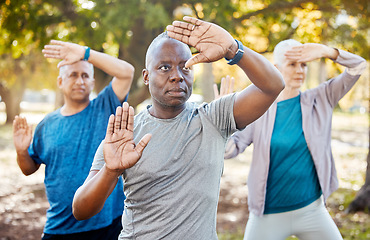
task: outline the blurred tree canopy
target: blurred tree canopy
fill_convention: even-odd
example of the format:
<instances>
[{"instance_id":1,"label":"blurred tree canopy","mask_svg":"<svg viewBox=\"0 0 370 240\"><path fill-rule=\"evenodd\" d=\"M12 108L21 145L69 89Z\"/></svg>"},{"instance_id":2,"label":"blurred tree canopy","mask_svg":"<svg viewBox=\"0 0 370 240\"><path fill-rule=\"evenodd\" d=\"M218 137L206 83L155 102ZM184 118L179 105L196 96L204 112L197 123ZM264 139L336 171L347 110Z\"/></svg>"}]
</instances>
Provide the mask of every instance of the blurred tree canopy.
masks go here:
<instances>
[{"instance_id":1,"label":"blurred tree canopy","mask_svg":"<svg viewBox=\"0 0 370 240\"><path fill-rule=\"evenodd\" d=\"M218 24L228 30L247 46L261 53L271 52L279 41L289 38L294 38L302 42L319 42L346 49L369 59L369 45L367 37L369 30L369 6L367 0L333 0L323 1L293 0L286 1L272 0L205 0L201 1L157 0L19 0L2 0L0 10L0 95L7 106L8 122L12 121L14 115L19 113L19 104L25 88L40 88L53 86L57 75L54 64L44 60L39 55L43 46L53 39L75 42L126 60L135 66L135 79L130 94L129 103L134 106L146 99L149 95L147 90L140 81L146 50L152 39L164 30L166 26L176 19L181 19L185 14ZM95 77L98 90L105 86L111 78L98 70ZM43 69L36 79L31 74L39 69Z\"/></svg>"}]
</instances>

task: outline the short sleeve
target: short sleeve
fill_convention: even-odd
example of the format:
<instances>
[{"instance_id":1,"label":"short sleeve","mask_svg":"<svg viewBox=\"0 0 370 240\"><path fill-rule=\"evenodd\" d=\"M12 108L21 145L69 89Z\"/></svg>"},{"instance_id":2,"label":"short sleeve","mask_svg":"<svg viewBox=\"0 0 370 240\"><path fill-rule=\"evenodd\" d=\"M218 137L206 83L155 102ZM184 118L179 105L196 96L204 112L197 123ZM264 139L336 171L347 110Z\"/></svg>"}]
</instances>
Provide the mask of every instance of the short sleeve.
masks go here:
<instances>
[{"instance_id":1,"label":"short sleeve","mask_svg":"<svg viewBox=\"0 0 370 240\"><path fill-rule=\"evenodd\" d=\"M231 94L227 95L211 102L211 103L207 104L203 104L200 108L206 115L211 122L220 130L221 134L224 138L228 138L231 134L237 131L236 125L233 113L233 108L236 95L235 92Z\"/></svg>"},{"instance_id":2,"label":"short sleeve","mask_svg":"<svg viewBox=\"0 0 370 240\"><path fill-rule=\"evenodd\" d=\"M104 158L103 149L104 139L100 144L95 154L94 158L90 171L97 170L99 170L104 166L105 162Z\"/></svg>"}]
</instances>

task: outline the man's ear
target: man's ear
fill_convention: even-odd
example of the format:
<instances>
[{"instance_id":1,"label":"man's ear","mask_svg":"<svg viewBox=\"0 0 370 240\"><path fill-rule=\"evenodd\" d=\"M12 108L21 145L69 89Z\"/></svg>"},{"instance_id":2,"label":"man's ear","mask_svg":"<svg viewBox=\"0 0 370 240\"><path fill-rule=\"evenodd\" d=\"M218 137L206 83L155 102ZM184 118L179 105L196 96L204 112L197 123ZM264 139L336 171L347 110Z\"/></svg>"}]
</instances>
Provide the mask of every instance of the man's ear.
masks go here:
<instances>
[{"instance_id":1,"label":"man's ear","mask_svg":"<svg viewBox=\"0 0 370 240\"><path fill-rule=\"evenodd\" d=\"M147 69L143 69L142 73L143 77L143 80L145 85L149 85L149 71Z\"/></svg>"},{"instance_id":2,"label":"man's ear","mask_svg":"<svg viewBox=\"0 0 370 240\"><path fill-rule=\"evenodd\" d=\"M62 82L63 80L61 76L58 76L57 79L57 85L60 90L62 87Z\"/></svg>"}]
</instances>

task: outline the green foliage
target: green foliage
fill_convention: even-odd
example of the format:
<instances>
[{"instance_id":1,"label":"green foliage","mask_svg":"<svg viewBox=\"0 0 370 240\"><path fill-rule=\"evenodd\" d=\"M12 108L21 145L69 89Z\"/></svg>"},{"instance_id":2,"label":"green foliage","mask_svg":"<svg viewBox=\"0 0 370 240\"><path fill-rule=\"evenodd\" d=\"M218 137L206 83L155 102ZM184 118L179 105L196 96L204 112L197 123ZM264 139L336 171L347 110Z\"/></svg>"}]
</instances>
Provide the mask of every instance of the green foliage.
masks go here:
<instances>
[{"instance_id":1,"label":"green foliage","mask_svg":"<svg viewBox=\"0 0 370 240\"><path fill-rule=\"evenodd\" d=\"M180 20L185 14L218 24L229 31L247 46L256 51L262 53L272 52L273 48L279 41L290 38L296 39L302 42L320 42L335 47L343 48L361 55L366 59L370 59L370 51L368 35L369 27L369 5L367 0L330 0L326 1L314 0L291 0L287 1L273 0L234 0L230 1L216 0L193 0L185 1L163 0L73 0L4 0L0 6L0 55L9 54L15 59L26 62L25 57L39 51L52 39L75 42L111 54L128 61L137 69L131 95L142 86L135 82L141 76L140 72L144 67L144 61L146 49L152 39L165 29L166 25L170 24L174 19ZM0 78L0 83L12 81L17 77L10 76L6 78ZM97 81L97 87L107 80L99 77ZM39 85L27 81L27 87Z\"/></svg>"}]
</instances>

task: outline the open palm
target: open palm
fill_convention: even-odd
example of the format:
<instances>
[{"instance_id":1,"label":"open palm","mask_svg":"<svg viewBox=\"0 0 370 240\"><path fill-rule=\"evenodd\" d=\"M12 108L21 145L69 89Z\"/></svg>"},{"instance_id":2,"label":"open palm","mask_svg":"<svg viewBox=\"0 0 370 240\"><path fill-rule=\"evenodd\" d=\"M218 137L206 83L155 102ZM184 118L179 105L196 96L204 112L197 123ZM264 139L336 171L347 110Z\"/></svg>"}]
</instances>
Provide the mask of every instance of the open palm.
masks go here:
<instances>
[{"instance_id":1,"label":"open palm","mask_svg":"<svg viewBox=\"0 0 370 240\"><path fill-rule=\"evenodd\" d=\"M141 157L142 153L144 149L147 145L152 135L147 134L141 139L136 146L133 139L134 117L134 109L125 102L122 107L117 108L115 116L111 115L108 123L104 146L103 145L104 158L108 169L120 172L120 173L136 164L136 163Z\"/></svg>"},{"instance_id":2,"label":"open palm","mask_svg":"<svg viewBox=\"0 0 370 240\"><path fill-rule=\"evenodd\" d=\"M16 150L18 152L27 150L31 142L32 138L32 128L29 124L28 126L26 119L22 117L16 116L13 122L13 139Z\"/></svg>"},{"instance_id":3,"label":"open palm","mask_svg":"<svg viewBox=\"0 0 370 240\"><path fill-rule=\"evenodd\" d=\"M74 43L66 42L55 40L51 40L50 44L44 46L44 48L42 51L44 55L44 57L49 58L61 59L62 60L58 65L58 67L63 67L61 66L72 64L80 60L81 60L84 55L85 51L84 47Z\"/></svg>"},{"instance_id":4,"label":"open palm","mask_svg":"<svg viewBox=\"0 0 370 240\"><path fill-rule=\"evenodd\" d=\"M192 57L186 64L187 68L195 64L205 62L213 62L218 60L224 57L228 51L235 42L232 36L224 29L218 25L207 22L191 17L185 16L184 20L190 23L178 21L174 21L172 25L167 26L168 35L173 38L178 40L184 43L192 46L197 49L199 53Z\"/></svg>"}]
</instances>

